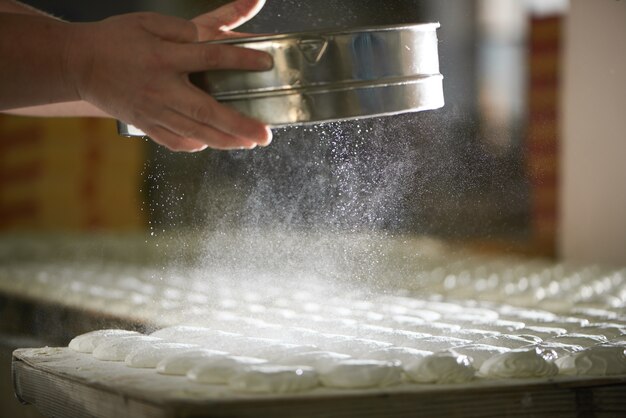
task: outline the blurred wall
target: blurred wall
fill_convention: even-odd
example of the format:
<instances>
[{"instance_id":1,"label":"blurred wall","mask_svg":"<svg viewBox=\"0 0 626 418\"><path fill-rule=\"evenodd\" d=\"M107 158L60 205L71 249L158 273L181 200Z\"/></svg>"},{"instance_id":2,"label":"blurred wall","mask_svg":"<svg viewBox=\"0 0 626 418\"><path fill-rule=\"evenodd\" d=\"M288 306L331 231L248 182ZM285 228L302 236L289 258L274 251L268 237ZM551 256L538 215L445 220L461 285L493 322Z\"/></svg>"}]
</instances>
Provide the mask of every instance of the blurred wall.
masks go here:
<instances>
[{"instance_id":1,"label":"blurred wall","mask_svg":"<svg viewBox=\"0 0 626 418\"><path fill-rule=\"evenodd\" d=\"M573 0L566 29L566 46L563 105L564 113L563 125L561 219L560 251L563 258L595 262L626 263L626 46L626 2L611 0Z\"/></svg>"},{"instance_id":2,"label":"blurred wall","mask_svg":"<svg viewBox=\"0 0 626 418\"><path fill-rule=\"evenodd\" d=\"M145 160L145 145L140 141L131 141L117 137L114 122L110 120L90 118L34 118L0 115L0 231L14 230L31 231L134 230L145 229L146 220L142 210L142 172Z\"/></svg>"}]
</instances>

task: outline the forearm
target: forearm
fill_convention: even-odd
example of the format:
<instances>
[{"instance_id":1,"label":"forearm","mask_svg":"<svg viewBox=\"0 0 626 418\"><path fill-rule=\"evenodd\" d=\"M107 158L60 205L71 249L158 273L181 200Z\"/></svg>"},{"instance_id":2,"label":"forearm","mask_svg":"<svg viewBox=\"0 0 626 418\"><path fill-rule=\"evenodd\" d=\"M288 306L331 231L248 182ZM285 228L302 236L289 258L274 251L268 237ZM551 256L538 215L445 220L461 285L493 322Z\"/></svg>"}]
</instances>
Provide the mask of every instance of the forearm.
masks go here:
<instances>
[{"instance_id":1,"label":"forearm","mask_svg":"<svg viewBox=\"0 0 626 418\"><path fill-rule=\"evenodd\" d=\"M74 101L72 102L54 103L54 104L34 106L25 107L4 111L3 113L26 116L64 117L111 117L108 114L90 103L83 101Z\"/></svg>"},{"instance_id":2,"label":"forearm","mask_svg":"<svg viewBox=\"0 0 626 418\"><path fill-rule=\"evenodd\" d=\"M52 117L75 116L100 117L110 117L107 113L87 102L83 101L74 101L72 102L52 103L52 104L24 107L2 111L5 113L28 116L48 116ZM14 13L55 18L46 13L28 5L12 0L0 0L0 13Z\"/></svg>"},{"instance_id":3,"label":"forearm","mask_svg":"<svg viewBox=\"0 0 626 418\"><path fill-rule=\"evenodd\" d=\"M67 49L71 41L72 31L71 24L41 16L22 14L0 13L0 74L0 110L14 109L23 107L80 100L73 78L75 69L69 63Z\"/></svg>"},{"instance_id":4,"label":"forearm","mask_svg":"<svg viewBox=\"0 0 626 418\"><path fill-rule=\"evenodd\" d=\"M50 17L54 17L31 6L21 3L17 1L9 0L0 0L0 13L14 13L36 15L45 16Z\"/></svg>"}]
</instances>

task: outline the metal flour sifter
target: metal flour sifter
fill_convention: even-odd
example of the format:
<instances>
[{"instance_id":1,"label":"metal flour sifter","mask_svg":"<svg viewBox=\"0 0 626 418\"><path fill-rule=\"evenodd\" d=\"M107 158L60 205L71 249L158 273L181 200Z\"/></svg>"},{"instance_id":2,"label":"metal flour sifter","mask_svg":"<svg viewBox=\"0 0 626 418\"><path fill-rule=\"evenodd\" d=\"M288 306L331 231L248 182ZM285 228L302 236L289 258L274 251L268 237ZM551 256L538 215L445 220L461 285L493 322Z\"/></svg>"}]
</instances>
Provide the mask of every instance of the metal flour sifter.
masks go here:
<instances>
[{"instance_id":1,"label":"metal flour sifter","mask_svg":"<svg viewBox=\"0 0 626 418\"><path fill-rule=\"evenodd\" d=\"M267 52L273 56L275 66L270 70L261 72L245 71L209 71L190 75L191 81L219 101L236 109L242 113L258 119L273 127L353 119L435 109L444 106L442 76L439 72L437 30L439 23L429 23L340 30L269 35L214 41ZM145 136L144 132L130 125L118 121L118 132L126 137Z\"/></svg>"}]
</instances>

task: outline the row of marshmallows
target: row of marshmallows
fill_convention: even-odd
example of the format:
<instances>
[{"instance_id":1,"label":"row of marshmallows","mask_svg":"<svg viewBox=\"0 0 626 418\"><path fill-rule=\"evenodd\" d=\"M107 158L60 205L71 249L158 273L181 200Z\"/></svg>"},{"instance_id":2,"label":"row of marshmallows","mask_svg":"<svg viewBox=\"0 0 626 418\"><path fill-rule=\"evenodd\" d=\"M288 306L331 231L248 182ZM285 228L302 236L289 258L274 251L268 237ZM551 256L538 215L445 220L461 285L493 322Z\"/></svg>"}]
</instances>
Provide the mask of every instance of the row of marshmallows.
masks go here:
<instances>
[{"instance_id":1,"label":"row of marshmallows","mask_svg":"<svg viewBox=\"0 0 626 418\"><path fill-rule=\"evenodd\" d=\"M464 383L476 378L543 378L562 374L609 375L626 374L626 346L621 344L600 344L557 358L554 351L533 346L512 349L484 344L469 344L435 352L342 335L320 334L316 344L295 344L276 339L250 337L235 333L200 327L176 326L162 329L149 335L123 330L99 330L78 336L70 342L69 348L79 353L90 353L96 360L125 362L128 367L151 368L164 375L186 375L191 381L208 384L227 384L234 390L254 392L284 393L311 389L320 385L335 388L359 388L391 386L408 381L418 383ZM313 331L303 329L297 331L309 333Z\"/></svg>"}]
</instances>

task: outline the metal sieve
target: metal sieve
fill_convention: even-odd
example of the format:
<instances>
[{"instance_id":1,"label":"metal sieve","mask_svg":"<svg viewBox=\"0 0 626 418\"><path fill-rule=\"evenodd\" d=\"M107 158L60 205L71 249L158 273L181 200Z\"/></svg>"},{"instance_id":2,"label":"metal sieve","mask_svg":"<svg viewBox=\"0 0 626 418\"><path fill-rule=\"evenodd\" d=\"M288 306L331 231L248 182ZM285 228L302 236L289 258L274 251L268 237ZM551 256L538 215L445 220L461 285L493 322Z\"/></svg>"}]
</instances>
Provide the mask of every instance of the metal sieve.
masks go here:
<instances>
[{"instance_id":1,"label":"metal sieve","mask_svg":"<svg viewBox=\"0 0 626 418\"><path fill-rule=\"evenodd\" d=\"M260 36L213 41L267 52L273 56L274 65L271 70L259 72L249 71L209 71L190 75L191 81L219 101L236 109L242 113L258 119L273 127L362 118L434 109L444 106L442 83L443 76L439 73L437 30L439 23L427 23L317 32L308 32ZM125 136L145 136L143 132L131 125L118 122L118 132Z\"/></svg>"}]
</instances>

